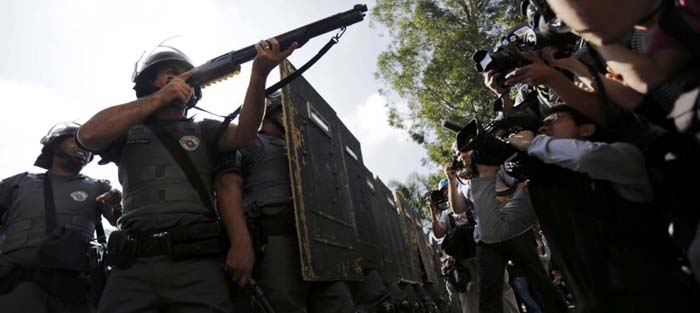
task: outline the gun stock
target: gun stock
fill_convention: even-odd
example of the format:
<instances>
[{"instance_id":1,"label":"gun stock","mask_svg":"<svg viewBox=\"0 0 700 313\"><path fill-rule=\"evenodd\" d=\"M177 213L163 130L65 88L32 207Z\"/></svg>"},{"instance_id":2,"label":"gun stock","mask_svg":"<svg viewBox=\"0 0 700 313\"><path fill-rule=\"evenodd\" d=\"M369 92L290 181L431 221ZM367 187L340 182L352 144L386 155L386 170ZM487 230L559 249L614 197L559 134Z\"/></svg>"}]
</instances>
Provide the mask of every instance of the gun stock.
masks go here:
<instances>
[{"instance_id":1,"label":"gun stock","mask_svg":"<svg viewBox=\"0 0 700 313\"><path fill-rule=\"evenodd\" d=\"M310 39L337 29L349 26L363 20L367 9L367 5L355 5L352 9L320 20L274 37L278 40L281 50L286 50L292 43L297 42L300 48ZM187 83L193 86L204 88L219 81L232 77L240 72L240 65L254 59L257 53L255 45L251 45L242 49L232 51L212 59L197 67L200 72L189 78Z\"/></svg>"}]
</instances>

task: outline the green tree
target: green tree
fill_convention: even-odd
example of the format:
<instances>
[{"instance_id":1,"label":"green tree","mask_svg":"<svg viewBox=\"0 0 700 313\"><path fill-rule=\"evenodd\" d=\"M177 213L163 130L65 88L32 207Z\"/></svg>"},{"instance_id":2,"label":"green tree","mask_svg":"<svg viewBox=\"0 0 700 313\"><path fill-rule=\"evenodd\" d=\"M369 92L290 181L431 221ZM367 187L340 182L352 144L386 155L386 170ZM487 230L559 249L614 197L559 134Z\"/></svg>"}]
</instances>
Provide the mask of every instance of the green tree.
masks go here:
<instances>
[{"instance_id":1,"label":"green tree","mask_svg":"<svg viewBox=\"0 0 700 313\"><path fill-rule=\"evenodd\" d=\"M378 71L375 75L386 84L389 90L381 90L385 94L395 94L400 98L400 102L389 101L389 122L392 126L406 130L413 139L427 150L428 159L424 160L424 165L441 165L451 157L450 147L454 141L454 134L441 127L443 120L447 119L463 124L472 118L484 120L492 117L492 105L495 98L483 85L483 78L476 70L471 58L475 51L492 47L508 28L524 21L519 11L520 0L378 0L372 11L373 20L385 26L391 39L390 46L378 57Z\"/></svg>"},{"instance_id":2,"label":"green tree","mask_svg":"<svg viewBox=\"0 0 700 313\"><path fill-rule=\"evenodd\" d=\"M428 191L432 190L434 185L431 182L431 177L420 175L418 173L412 172L403 183L395 180L390 180L388 183L388 187L392 189L400 195L402 199L404 199L409 207L416 209L420 212L423 217L430 217L429 209L425 204L425 195Z\"/></svg>"}]
</instances>

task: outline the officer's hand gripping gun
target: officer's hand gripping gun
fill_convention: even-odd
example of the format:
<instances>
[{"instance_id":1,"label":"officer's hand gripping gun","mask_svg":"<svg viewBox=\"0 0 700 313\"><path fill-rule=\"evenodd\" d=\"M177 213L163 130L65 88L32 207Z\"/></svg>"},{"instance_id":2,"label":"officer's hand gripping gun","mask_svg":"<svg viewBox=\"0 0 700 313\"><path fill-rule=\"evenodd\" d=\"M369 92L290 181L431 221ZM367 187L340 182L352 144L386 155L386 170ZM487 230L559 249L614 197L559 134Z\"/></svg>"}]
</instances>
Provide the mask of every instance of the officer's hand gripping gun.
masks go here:
<instances>
[{"instance_id":1,"label":"officer's hand gripping gun","mask_svg":"<svg viewBox=\"0 0 700 313\"><path fill-rule=\"evenodd\" d=\"M212 59L197 67L198 73L190 77L186 82L195 88L195 95L197 101L201 98L201 89L215 83L229 78L236 75L240 72L240 65L254 59L257 52L254 44L242 49L232 51ZM300 48L310 39L337 29L343 29L364 19L367 6L357 4L352 9L320 20L274 37L279 43L281 52L288 49L292 43L297 42ZM195 103L187 104L193 106Z\"/></svg>"}]
</instances>

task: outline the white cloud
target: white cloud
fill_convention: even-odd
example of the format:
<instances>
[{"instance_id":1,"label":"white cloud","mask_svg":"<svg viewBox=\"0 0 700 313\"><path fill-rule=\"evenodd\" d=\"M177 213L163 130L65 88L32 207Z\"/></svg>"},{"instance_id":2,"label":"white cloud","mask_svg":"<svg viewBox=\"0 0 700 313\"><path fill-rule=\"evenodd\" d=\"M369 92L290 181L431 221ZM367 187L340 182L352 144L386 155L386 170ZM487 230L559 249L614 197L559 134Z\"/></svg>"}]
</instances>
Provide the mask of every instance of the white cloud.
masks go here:
<instances>
[{"instance_id":1,"label":"white cloud","mask_svg":"<svg viewBox=\"0 0 700 313\"><path fill-rule=\"evenodd\" d=\"M420 165L420 160L425 154L422 148L412 141L405 131L390 126L387 119L388 110L386 106L388 100L378 93L374 93L366 98L365 102L359 105L344 119L347 126L361 143L363 156L366 165L375 175L380 176L385 183L391 179L403 181L412 171L424 172Z\"/></svg>"},{"instance_id":2,"label":"white cloud","mask_svg":"<svg viewBox=\"0 0 700 313\"><path fill-rule=\"evenodd\" d=\"M60 122L69 121L83 122L92 112L96 112L95 104L91 104L80 98L64 94L54 89L27 82L15 82L0 79L0 93L4 98L2 126L3 138L0 144L0 179L25 171L43 172L41 168L33 167L33 163L40 152L42 147L39 142L52 125ZM86 168L84 173L91 176L109 179L118 186L115 166L102 167L97 166L95 161Z\"/></svg>"},{"instance_id":3,"label":"white cloud","mask_svg":"<svg viewBox=\"0 0 700 313\"><path fill-rule=\"evenodd\" d=\"M361 141L364 146L378 147L390 140L403 139L407 139L404 132L389 125L387 119L388 110L386 106L388 100L383 96L375 93L366 98L365 102L359 105L348 119L350 130L363 139Z\"/></svg>"}]
</instances>

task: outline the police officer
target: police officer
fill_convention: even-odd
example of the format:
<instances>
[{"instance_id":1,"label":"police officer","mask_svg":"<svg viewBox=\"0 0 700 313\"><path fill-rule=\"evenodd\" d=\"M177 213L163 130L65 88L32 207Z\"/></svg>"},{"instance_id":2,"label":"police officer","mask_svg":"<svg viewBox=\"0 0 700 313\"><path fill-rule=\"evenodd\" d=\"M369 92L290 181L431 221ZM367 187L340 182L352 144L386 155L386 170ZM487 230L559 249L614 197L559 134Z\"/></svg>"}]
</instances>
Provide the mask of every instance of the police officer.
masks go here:
<instances>
[{"instance_id":1,"label":"police officer","mask_svg":"<svg viewBox=\"0 0 700 313\"><path fill-rule=\"evenodd\" d=\"M96 180L80 174L83 167L92 159L92 155L77 146L74 137L79 127L75 122L55 125L41 141L43 148L34 165L47 169L47 173L37 174L25 172L8 178L0 182L0 232L4 233L6 240L0 244L0 307L4 313L19 312L90 312L94 310L88 299L88 284L81 274L89 270L88 250L96 228L101 226L101 214L114 224L121 211L120 192L112 190L108 181Z\"/></svg>"},{"instance_id":2,"label":"police officer","mask_svg":"<svg viewBox=\"0 0 700 313\"><path fill-rule=\"evenodd\" d=\"M232 308L229 282L219 256L227 255L227 264L238 262L253 262L251 257L231 258L231 251L251 255L250 240L240 239L249 235L247 229L241 226L242 214L220 213L230 244L217 242L219 230L213 196L212 168L215 155L252 142L264 113L264 90L268 73L297 48L295 43L285 51L280 51L279 44L274 38L256 44L257 52L238 125L232 124L217 138L219 122L210 120L198 122L185 118L186 104L193 95L193 88L185 81L196 72L190 60L178 50L158 52L147 58L142 69L134 74L135 89L138 100L110 107L96 114L77 133L78 142L88 150L100 153L106 162L113 162L118 165L120 181L124 187L124 216L119 220L120 232L111 234L109 247L115 269L109 278L99 310L103 312L140 312L147 311L230 312ZM232 266L235 272L249 270L251 265L240 264ZM232 275L239 280L248 274L239 272Z\"/></svg>"},{"instance_id":3,"label":"police officer","mask_svg":"<svg viewBox=\"0 0 700 313\"><path fill-rule=\"evenodd\" d=\"M243 204L247 215L252 216L260 224L266 240L263 256L259 262L254 273L275 311L280 312L337 312L348 313L354 310L352 300L344 282L305 282L302 277L299 251L292 199L291 185L289 175L288 159L286 154L281 97L278 93L268 98L266 114L262 126L254 143L238 150L236 157L236 166L232 169L235 174L240 176L242 180Z\"/></svg>"}]
</instances>

